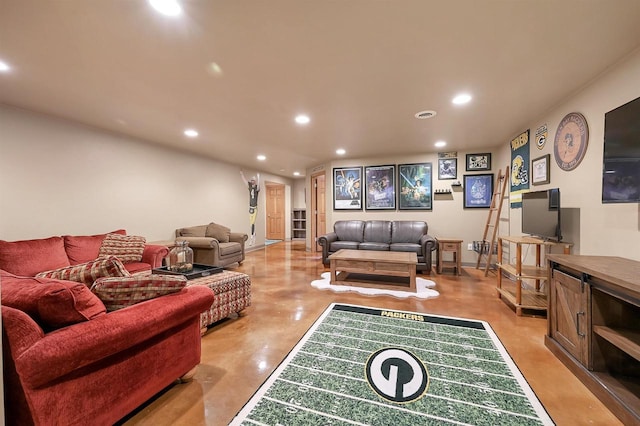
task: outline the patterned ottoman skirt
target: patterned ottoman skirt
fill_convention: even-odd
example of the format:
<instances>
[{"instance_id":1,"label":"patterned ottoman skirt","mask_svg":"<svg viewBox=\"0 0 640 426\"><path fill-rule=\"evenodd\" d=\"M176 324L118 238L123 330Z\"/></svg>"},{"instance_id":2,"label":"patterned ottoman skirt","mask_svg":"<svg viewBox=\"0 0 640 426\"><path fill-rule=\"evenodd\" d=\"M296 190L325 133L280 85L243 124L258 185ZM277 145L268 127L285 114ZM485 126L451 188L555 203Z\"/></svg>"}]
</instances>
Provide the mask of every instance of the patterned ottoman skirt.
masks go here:
<instances>
[{"instance_id":1,"label":"patterned ottoman skirt","mask_svg":"<svg viewBox=\"0 0 640 426\"><path fill-rule=\"evenodd\" d=\"M245 308L251 305L251 280L249 276L243 273L224 270L223 272L200 278L192 279L187 282L187 286L200 285L204 285L212 289L215 294L215 299L213 304L209 310L201 313L201 328L205 328L211 324L240 312Z\"/></svg>"}]
</instances>

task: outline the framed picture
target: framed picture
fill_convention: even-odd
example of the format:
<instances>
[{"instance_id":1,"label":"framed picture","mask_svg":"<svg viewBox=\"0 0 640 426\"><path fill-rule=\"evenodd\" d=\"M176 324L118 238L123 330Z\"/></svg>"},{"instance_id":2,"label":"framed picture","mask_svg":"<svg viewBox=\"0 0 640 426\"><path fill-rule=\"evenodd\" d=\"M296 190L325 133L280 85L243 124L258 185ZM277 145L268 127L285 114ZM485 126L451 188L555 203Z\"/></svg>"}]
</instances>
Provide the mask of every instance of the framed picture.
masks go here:
<instances>
[{"instance_id":1,"label":"framed picture","mask_svg":"<svg viewBox=\"0 0 640 426\"><path fill-rule=\"evenodd\" d=\"M369 166L365 167L365 208L368 210L396 210L395 165L389 165L387 166Z\"/></svg>"},{"instance_id":2,"label":"framed picture","mask_svg":"<svg viewBox=\"0 0 640 426\"><path fill-rule=\"evenodd\" d=\"M550 183L550 154L548 154L532 160L531 167L531 181L533 185L547 184Z\"/></svg>"},{"instance_id":3,"label":"framed picture","mask_svg":"<svg viewBox=\"0 0 640 426\"><path fill-rule=\"evenodd\" d=\"M457 158L442 158L438 160L438 179L440 180L457 179Z\"/></svg>"},{"instance_id":4,"label":"framed picture","mask_svg":"<svg viewBox=\"0 0 640 426\"><path fill-rule=\"evenodd\" d=\"M333 168L333 206L334 210L362 210L362 167L350 167L346 168Z\"/></svg>"},{"instance_id":5,"label":"framed picture","mask_svg":"<svg viewBox=\"0 0 640 426\"><path fill-rule=\"evenodd\" d=\"M464 208L490 208L493 194L493 188L494 174L489 174L463 175L464 181Z\"/></svg>"},{"instance_id":6,"label":"framed picture","mask_svg":"<svg viewBox=\"0 0 640 426\"><path fill-rule=\"evenodd\" d=\"M466 171L486 171L491 170L491 153L482 153L478 154L466 154Z\"/></svg>"},{"instance_id":7,"label":"framed picture","mask_svg":"<svg viewBox=\"0 0 640 426\"><path fill-rule=\"evenodd\" d=\"M414 164L404 164L398 165L398 185L399 189L398 200L398 208L401 210L432 210L432 163L418 163Z\"/></svg>"}]
</instances>

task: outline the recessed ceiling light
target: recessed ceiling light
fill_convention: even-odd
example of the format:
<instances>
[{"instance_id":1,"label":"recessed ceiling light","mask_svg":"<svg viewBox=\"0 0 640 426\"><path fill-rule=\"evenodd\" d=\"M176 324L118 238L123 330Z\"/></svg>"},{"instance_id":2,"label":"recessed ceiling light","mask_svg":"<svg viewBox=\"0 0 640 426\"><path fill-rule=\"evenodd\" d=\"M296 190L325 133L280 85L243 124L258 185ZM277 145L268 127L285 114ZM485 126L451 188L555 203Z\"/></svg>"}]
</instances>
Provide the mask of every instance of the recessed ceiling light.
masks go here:
<instances>
[{"instance_id":1,"label":"recessed ceiling light","mask_svg":"<svg viewBox=\"0 0 640 426\"><path fill-rule=\"evenodd\" d=\"M419 119L426 119L434 117L437 114L436 111L430 110L426 110L416 113L414 116Z\"/></svg>"},{"instance_id":2,"label":"recessed ceiling light","mask_svg":"<svg viewBox=\"0 0 640 426\"><path fill-rule=\"evenodd\" d=\"M309 116L302 114L295 116L295 122L302 125L308 124L310 121L310 120Z\"/></svg>"},{"instance_id":3,"label":"recessed ceiling light","mask_svg":"<svg viewBox=\"0 0 640 426\"><path fill-rule=\"evenodd\" d=\"M9 65L3 61L0 61L0 72L8 72L10 69Z\"/></svg>"},{"instance_id":4,"label":"recessed ceiling light","mask_svg":"<svg viewBox=\"0 0 640 426\"><path fill-rule=\"evenodd\" d=\"M175 16L179 15L182 11L180 4L175 0L149 0L150 5L157 11L162 14L168 16Z\"/></svg>"},{"instance_id":5,"label":"recessed ceiling light","mask_svg":"<svg viewBox=\"0 0 640 426\"><path fill-rule=\"evenodd\" d=\"M438 141L434 144L436 148L437 147L443 147L447 145L448 144L444 141Z\"/></svg>"},{"instance_id":6,"label":"recessed ceiling light","mask_svg":"<svg viewBox=\"0 0 640 426\"><path fill-rule=\"evenodd\" d=\"M266 156L261 154L256 156L257 160L262 161L266 160Z\"/></svg>"},{"instance_id":7,"label":"recessed ceiling light","mask_svg":"<svg viewBox=\"0 0 640 426\"><path fill-rule=\"evenodd\" d=\"M223 75L223 71L219 64L216 63L216 62L212 62L207 66L207 70L212 76L217 77L222 77Z\"/></svg>"},{"instance_id":8,"label":"recessed ceiling light","mask_svg":"<svg viewBox=\"0 0 640 426\"><path fill-rule=\"evenodd\" d=\"M460 105L468 103L472 98L469 94L464 93L458 95L453 98L452 103L457 104L455 105Z\"/></svg>"},{"instance_id":9,"label":"recessed ceiling light","mask_svg":"<svg viewBox=\"0 0 640 426\"><path fill-rule=\"evenodd\" d=\"M346 150L341 148L336 150L336 154L340 155L344 155L346 152Z\"/></svg>"},{"instance_id":10,"label":"recessed ceiling light","mask_svg":"<svg viewBox=\"0 0 640 426\"><path fill-rule=\"evenodd\" d=\"M292 175L296 176L300 176L300 172L296 172L298 171L292 173L294 174Z\"/></svg>"},{"instance_id":11,"label":"recessed ceiling light","mask_svg":"<svg viewBox=\"0 0 640 426\"><path fill-rule=\"evenodd\" d=\"M194 138L198 136L199 134L196 130L192 129L186 129L184 132L184 133L187 137Z\"/></svg>"}]
</instances>

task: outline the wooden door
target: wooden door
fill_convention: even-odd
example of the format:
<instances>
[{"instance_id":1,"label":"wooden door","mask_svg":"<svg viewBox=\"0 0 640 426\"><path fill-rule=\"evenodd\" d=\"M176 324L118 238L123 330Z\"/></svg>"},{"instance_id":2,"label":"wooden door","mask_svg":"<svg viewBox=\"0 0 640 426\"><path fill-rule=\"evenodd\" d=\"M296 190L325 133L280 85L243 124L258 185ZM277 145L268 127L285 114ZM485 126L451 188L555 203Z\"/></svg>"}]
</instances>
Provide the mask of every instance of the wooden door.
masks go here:
<instances>
[{"instance_id":1,"label":"wooden door","mask_svg":"<svg viewBox=\"0 0 640 426\"><path fill-rule=\"evenodd\" d=\"M275 240L284 240L285 232L285 216L284 212L285 208L285 198L284 196L285 188L283 184L266 183L266 190L267 194L266 201L266 239Z\"/></svg>"},{"instance_id":2,"label":"wooden door","mask_svg":"<svg viewBox=\"0 0 640 426\"><path fill-rule=\"evenodd\" d=\"M326 183L325 173L324 172L312 176L312 239L311 246L313 251L317 252L322 251L321 246L317 243L318 237L326 233Z\"/></svg>"},{"instance_id":3,"label":"wooden door","mask_svg":"<svg viewBox=\"0 0 640 426\"><path fill-rule=\"evenodd\" d=\"M588 366L588 335L590 316L587 310L588 290L588 285L581 283L581 280L557 270L553 270L550 288L551 308L549 312L549 329L551 337L556 341L577 360L584 365Z\"/></svg>"}]
</instances>

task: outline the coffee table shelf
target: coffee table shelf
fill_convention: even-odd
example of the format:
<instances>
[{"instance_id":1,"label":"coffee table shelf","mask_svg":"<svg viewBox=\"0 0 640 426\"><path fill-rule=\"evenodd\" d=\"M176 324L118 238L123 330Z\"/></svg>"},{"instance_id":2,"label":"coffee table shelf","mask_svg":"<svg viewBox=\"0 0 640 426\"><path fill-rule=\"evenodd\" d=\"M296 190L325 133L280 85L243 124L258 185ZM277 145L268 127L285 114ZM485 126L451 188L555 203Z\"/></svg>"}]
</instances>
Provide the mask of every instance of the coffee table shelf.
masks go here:
<instances>
[{"instance_id":1,"label":"coffee table shelf","mask_svg":"<svg viewBox=\"0 0 640 426\"><path fill-rule=\"evenodd\" d=\"M343 249L329 256L331 273L331 284L354 285L366 287L389 289L391 287L408 287L411 291L416 292L416 271L417 257L416 253L361 250L347 250Z\"/></svg>"}]
</instances>

